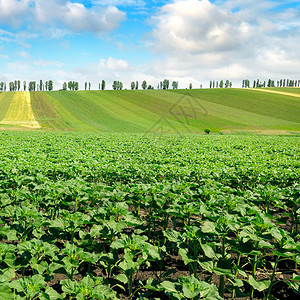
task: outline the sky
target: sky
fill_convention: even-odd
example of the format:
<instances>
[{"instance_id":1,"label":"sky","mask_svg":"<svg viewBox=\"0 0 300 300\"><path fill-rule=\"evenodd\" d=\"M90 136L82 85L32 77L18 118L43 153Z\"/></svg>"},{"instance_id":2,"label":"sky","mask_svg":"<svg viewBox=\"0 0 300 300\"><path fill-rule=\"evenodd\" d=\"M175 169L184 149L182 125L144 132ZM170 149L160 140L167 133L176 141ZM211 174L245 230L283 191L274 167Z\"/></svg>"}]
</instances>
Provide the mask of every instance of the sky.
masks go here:
<instances>
[{"instance_id":1,"label":"sky","mask_svg":"<svg viewBox=\"0 0 300 300\"><path fill-rule=\"evenodd\" d=\"M255 79L266 80L270 78L276 81L282 78L300 80L300 1L290 0L157 0L150 1L136 0L0 0L0 81L30 80L53 80L56 89L61 88L64 81L78 81L80 88L84 89L84 82L91 82L93 89L98 89L98 83L105 79L107 89L111 89L112 81L117 80L123 82L124 88L130 89L131 81L145 81L156 88L159 82L166 79L179 82L179 88L187 88L191 82L194 88L208 87L210 80L229 80L233 82L233 87L241 87L242 79L249 79L251 83Z\"/></svg>"}]
</instances>

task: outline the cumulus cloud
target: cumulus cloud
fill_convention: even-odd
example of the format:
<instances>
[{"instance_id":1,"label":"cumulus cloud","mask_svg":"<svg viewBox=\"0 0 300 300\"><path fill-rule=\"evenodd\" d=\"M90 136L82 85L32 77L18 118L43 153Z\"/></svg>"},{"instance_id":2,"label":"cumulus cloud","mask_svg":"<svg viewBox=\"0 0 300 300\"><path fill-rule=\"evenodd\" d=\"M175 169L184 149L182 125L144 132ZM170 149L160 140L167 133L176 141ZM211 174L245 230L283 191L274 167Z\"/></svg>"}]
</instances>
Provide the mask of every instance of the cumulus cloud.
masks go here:
<instances>
[{"instance_id":1,"label":"cumulus cloud","mask_svg":"<svg viewBox=\"0 0 300 300\"><path fill-rule=\"evenodd\" d=\"M130 67L128 62L124 60L118 60L111 57L109 57L106 62L106 65L109 70L128 70L129 68Z\"/></svg>"},{"instance_id":2,"label":"cumulus cloud","mask_svg":"<svg viewBox=\"0 0 300 300\"><path fill-rule=\"evenodd\" d=\"M10 25L15 27L30 23L33 27L38 28L43 25L51 28L60 27L60 35L62 31L61 25L74 32L91 32L99 34L102 34L116 29L121 21L125 20L126 16L124 12L113 6L104 7L94 6L89 8L81 3L64 0L0 0L0 24Z\"/></svg>"},{"instance_id":3,"label":"cumulus cloud","mask_svg":"<svg viewBox=\"0 0 300 300\"><path fill-rule=\"evenodd\" d=\"M300 77L298 52L300 54L299 31L300 14L298 9L274 10L274 2L267 0L237 0L219 1L217 5L207 0L177 0L162 7L159 12L152 20L154 27L152 34L153 40L149 45L154 53L164 54L164 59L156 62L153 67L156 73L180 78L186 82L190 77L199 82L206 79L242 79L246 77L269 76L283 76L296 75Z\"/></svg>"},{"instance_id":4,"label":"cumulus cloud","mask_svg":"<svg viewBox=\"0 0 300 300\"><path fill-rule=\"evenodd\" d=\"M146 5L146 1L140 0L92 0L91 2L94 4L103 5L118 6L127 5L141 7Z\"/></svg>"},{"instance_id":5,"label":"cumulus cloud","mask_svg":"<svg viewBox=\"0 0 300 300\"><path fill-rule=\"evenodd\" d=\"M194 0L187 0L165 5L161 10L160 14L155 18L157 25L153 33L155 39L154 48L157 50L166 50L169 52L176 52L180 51L197 54L209 52L215 52L233 49L239 47L250 38L252 34L250 26L232 13L221 9L211 3L207 0L200 1Z\"/></svg>"},{"instance_id":6,"label":"cumulus cloud","mask_svg":"<svg viewBox=\"0 0 300 300\"><path fill-rule=\"evenodd\" d=\"M21 25L23 18L24 14L28 11L29 0L20 0L22 1L14 0L0 0L0 24L9 24L15 27Z\"/></svg>"}]
</instances>

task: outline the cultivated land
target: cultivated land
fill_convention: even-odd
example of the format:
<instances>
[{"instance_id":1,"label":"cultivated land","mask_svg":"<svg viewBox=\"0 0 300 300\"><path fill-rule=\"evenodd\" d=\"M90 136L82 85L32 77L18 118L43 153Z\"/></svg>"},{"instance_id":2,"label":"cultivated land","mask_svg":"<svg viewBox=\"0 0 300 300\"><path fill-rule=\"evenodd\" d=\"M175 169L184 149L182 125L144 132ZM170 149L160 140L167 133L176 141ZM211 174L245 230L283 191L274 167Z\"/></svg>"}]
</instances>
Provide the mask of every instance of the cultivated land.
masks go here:
<instances>
[{"instance_id":1,"label":"cultivated land","mask_svg":"<svg viewBox=\"0 0 300 300\"><path fill-rule=\"evenodd\" d=\"M0 131L0 300L28 300L153 299L198 299L221 300L296 299L300 292L300 237L299 233L300 211L299 189L300 171L299 156L300 136L198 135L206 128L216 132L254 131L264 133L296 133L300 130L298 89L267 89L253 90L231 89L213 90L37 92L0 93L0 129L29 130L33 132Z\"/></svg>"},{"instance_id":2,"label":"cultivated land","mask_svg":"<svg viewBox=\"0 0 300 300\"><path fill-rule=\"evenodd\" d=\"M4 96L3 106L6 111L1 121L0 119L0 124L6 125L21 126L31 128L33 129L40 128L40 126L36 120L34 114L32 110L30 94L29 92L17 92L19 93L14 93L12 98L10 97L6 97L11 101L7 101Z\"/></svg>"},{"instance_id":3,"label":"cultivated land","mask_svg":"<svg viewBox=\"0 0 300 300\"><path fill-rule=\"evenodd\" d=\"M41 126L40 130L73 131L126 132L138 133L149 132L178 133L182 134L189 133L203 133L204 129L209 129L213 132L229 132L288 133L300 131L300 88L274 88L270 89L222 89L182 90L92 91L85 91L71 92L67 91L45 92L30 92L30 106L25 106L27 97L24 92L8 93L0 93L0 128L5 129L18 129L21 125L36 129Z\"/></svg>"},{"instance_id":4,"label":"cultivated land","mask_svg":"<svg viewBox=\"0 0 300 300\"><path fill-rule=\"evenodd\" d=\"M120 299L198 299L220 300L225 299L291 299L297 299L300 289L300 246L299 224L300 220L299 185L300 169L299 158L300 138L296 136L283 137L219 135L206 136L200 135L166 135L110 133L8 132L0 132L0 299L10 300L55 299L105 299L109 300Z\"/></svg>"}]
</instances>

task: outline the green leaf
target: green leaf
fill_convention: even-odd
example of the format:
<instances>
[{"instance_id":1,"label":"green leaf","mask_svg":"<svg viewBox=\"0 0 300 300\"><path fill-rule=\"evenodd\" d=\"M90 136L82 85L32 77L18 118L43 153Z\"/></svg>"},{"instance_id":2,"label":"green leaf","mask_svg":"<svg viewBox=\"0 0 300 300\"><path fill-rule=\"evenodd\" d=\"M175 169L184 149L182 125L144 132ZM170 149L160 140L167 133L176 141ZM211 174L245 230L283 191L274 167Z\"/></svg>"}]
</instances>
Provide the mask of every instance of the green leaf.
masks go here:
<instances>
[{"instance_id":1,"label":"green leaf","mask_svg":"<svg viewBox=\"0 0 300 300\"><path fill-rule=\"evenodd\" d=\"M233 275L231 265L231 260L220 260L217 262L217 266L213 268L213 272L218 275L226 275L228 277L232 277Z\"/></svg>"},{"instance_id":2,"label":"green leaf","mask_svg":"<svg viewBox=\"0 0 300 300\"><path fill-rule=\"evenodd\" d=\"M7 235L7 240L10 241L14 241L18 240L17 233L15 230L11 230Z\"/></svg>"},{"instance_id":3,"label":"green leaf","mask_svg":"<svg viewBox=\"0 0 300 300\"><path fill-rule=\"evenodd\" d=\"M125 284L128 282L128 277L124 274L120 274L115 277L115 278Z\"/></svg>"},{"instance_id":4,"label":"green leaf","mask_svg":"<svg viewBox=\"0 0 300 300\"><path fill-rule=\"evenodd\" d=\"M183 282L183 286L182 287L184 296L188 298L193 298L200 294L201 289L200 288L200 283L198 279L196 279L193 275L191 276L186 278L182 278Z\"/></svg>"},{"instance_id":5,"label":"green leaf","mask_svg":"<svg viewBox=\"0 0 300 300\"><path fill-rule=\"evenodd\" d=\"M207 256L209 258L216 258L215 252L213 248L210 246L206 244L201 244L201 247L206 257Z\"/></svg>"},{"instance_id":6,"label":"green leaf","mask_svg":"<svg viewBox=\"0 0 300 300\"><path fill-rule=\"evenodd\" d=\"M155 259L160 259L160 255L158 249L158 247L153 245L149 243L148 242L145 246L145 250L149 256L150 256Z\"/></svg>"},{"instance_id":7,"label":"green leaf","mask_svg":"<svg viewBox=\"0 0 300 300\"><path fill-rule=\"evenodd\" d=\"M113 300L118 299L117 297L117 293L107 286L101 285L97 285L93 290L92 295L92 299L109 300Z\"/></svg>"},{"instance_id":8,"label":"green leaf","mask_svg":"<svg viewBox=\"0 0 300 300\"><path fill-rule=\"evenodd\" d=\"M294 273L293 274L292 280L293 279L295 281L299 281L300 283L300 276Z\"/></svg>"},{"instance_id":9,"label":"green leaf","mask_svg":"<svg viewBox=\"0 0 300 300\"><path fill-rule=\"evenodd\" d=\"M9 286L4 285L0 285L0 300L14 300L14 296L12 292L11 288L7 287Z\"/></svg>"},{"instance_id":10,"label":"green leaf","mask_svg":"<svg viewBox=\"0 0 300 300\"><path fill-rule=\"evenodd\" d=\"M250 274L249 279L247 282L255 289L261 292L269 288L269 287L271 283L271 281L269 280L256 281Z\"/></svg>"},{"instance_id":11,"label":"green leaf","mask_svg":"<svg viewBox=\"0 0 300 300\"><path fill-rule=\"evenodd\" d=\"M216 228L214 223L209 221L205 221L201 227L202 232L207 233L212 233L216 234L217 233Z\"/></svg>"},{"instance_id":12,"label":"green leaf","mask_svg":"<svg viewBox=\"0 0 300 300\"><path fill-rule=\"evenodd\" d=\"M179 286L175 286L177 285L173 282L168 281L164 281L158 285L164 289L164 290L177 293L177 287Z\"/></svg>"},{"instance_id":13,"label":"green leaf","mask_svg":"<svg viewBox=\"0 0 300 300\"><path fill-rule=\"evenodd\" d=\"M47 286L45 290L45 292L43 292L40 294L39 299L44 300L60 300L64 298L51 287Z\"/></svg>"},{"instance_id":14,"label":"green leaf","mask_svg":"<svg viewBox=\"0 0 300 300\"><path fill-rule=\"evenodd\" d=\"M194 261L194 259L189 258L188 255L188 250L184 248L180 248L178 252L178 253L181 257L185 265L189 264L189 263Z\"/></svg>"},{"instance_id":15,"label":"green leaf","mask_svg":"<svg viewBox=\"0 0 300 300\"><path fill-rule=\"evenodd\" d=\"M120 239L116 239L118 240L113 241L110 246L112 249L121 249L125 247L125 241Z\"/></svg>"},{"instance_id":16,"label":"green leaf","mask_svg":"<svg viewBox=\"0 0 300 300\"><path fill-rule=\"evenodd\" d=\"M60 283L62 287L62 289L65 293L70 294L77 294L78 288L78 283L76 281L72 281L69 279L63 279L65 280L61 280Z\"/></svg>"},{"instance_id":17,"label":"green leaf","mask_svg":"<svg viewBox=\"0 0 300 300\"><path fill-rule=\"evenodd\" d=\"M8 282L13 278L15 277L15 270L12 268L8 269L7 269L3 272L4 273L0 275L0 284L2 284Z\"/></svg>"},{"instance_id":18,"label":"green leaf","mask_svg":"<svg viewBox=\"0 0 300 300\"><path fill-rule=\"evenodd\" d=\"M181 235L180 232L176 231L172 229L172 230L163 231L163 235L171 242L175 242L176 243L180 241L181 239L180 240Z\"/></svg>"}]
</instances>

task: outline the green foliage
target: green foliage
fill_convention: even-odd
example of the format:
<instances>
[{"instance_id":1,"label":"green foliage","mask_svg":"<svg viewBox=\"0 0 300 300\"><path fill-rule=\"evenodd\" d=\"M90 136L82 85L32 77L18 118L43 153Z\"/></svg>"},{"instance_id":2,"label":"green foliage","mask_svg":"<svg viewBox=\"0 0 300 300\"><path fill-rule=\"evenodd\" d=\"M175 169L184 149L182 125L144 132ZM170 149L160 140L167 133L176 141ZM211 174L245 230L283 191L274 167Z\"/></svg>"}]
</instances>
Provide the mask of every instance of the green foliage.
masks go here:
<instances>
[{"instance_id":1,"label":"green foliage","mask_svg":"<svg viewBox=\"0 0 300 300\"><path fill-rule=\"evenodd\" d=\"M51 133L1 132L0 140L0 166L0 299L117 299L121 297L132 299L223 299L229 295L233 298L238 297L273 299L274 295L274 286L280 282L285 284L288 292L296 297L299 292L299 221L299 164L298 155L300 144L298 137L269 137L213 135L208 139L202 135L192 135L179 138L175 135L164 136L135 134ZM283 270L292 274L280 279ZM139 280L140 274L147 274L147 279ZM186 272L184 277L178 271L179 267Z\"/></svg>"}]
</instances>

